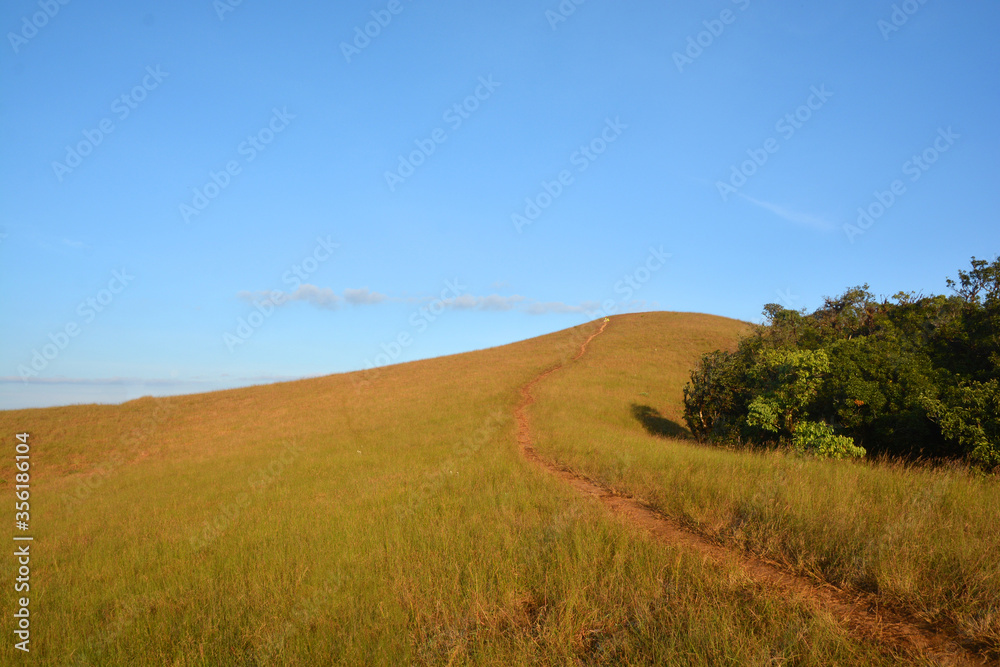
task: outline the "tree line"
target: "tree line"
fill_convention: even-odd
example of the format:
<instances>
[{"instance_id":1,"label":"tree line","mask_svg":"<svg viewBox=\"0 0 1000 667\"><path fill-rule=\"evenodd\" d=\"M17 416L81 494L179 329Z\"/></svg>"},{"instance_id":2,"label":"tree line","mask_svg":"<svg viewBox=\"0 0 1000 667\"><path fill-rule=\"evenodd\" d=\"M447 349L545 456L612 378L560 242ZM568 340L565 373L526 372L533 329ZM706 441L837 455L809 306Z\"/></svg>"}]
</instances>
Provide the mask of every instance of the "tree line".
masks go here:
<instances>
[{"instance_id":1,"label":"tree line","mask_svg":"<svg viewBox=\"0 0 1000 667\"><path fill-rule=\"evenodd\" d=\"M684 390L685 419L690 430L700 441L726 445L757 447L782 446L821 456L843 458L884 455L909 458L962 459L983 470L1000 470L1000 259L990 262L972 257L970 269L958 271L958 280L946 279L951 294L930 296L902 291L890 298L875 299L867 284L849 289L809 314L769 303L764 307L765 323L740 340L736 351L716 351L703 355Z\"/></svg>"}]
</instances>

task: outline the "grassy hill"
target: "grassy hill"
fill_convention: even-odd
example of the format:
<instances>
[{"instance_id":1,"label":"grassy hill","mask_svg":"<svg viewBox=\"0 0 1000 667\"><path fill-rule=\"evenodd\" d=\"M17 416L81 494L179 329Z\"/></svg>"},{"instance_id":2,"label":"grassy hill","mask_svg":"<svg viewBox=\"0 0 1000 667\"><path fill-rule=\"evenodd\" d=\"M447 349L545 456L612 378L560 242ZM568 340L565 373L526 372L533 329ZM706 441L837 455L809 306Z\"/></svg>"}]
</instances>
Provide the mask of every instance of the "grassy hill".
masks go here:
<instances>
[{"instance_id":1,"label":"grassy hill","mask_svg":"<svg viewBox=\"0 0 1000 667\"><path fill-rule=\"evenodd\" d=\"M639 499L713 541L782 565L792 571L867 597L874 603L905 611L915 623L948 631L965 644L1000 659L1000 499L1000 485L963 467L927 468L888 462L850 462L797 457L775 452L733 451L663 438L681 429L680 363L666 359L691 336L668 319L648 313L619 318L583 358L538 386L535 410L536 445L541 454L609 487Z\"/></svg>"},{"instance_id":2,"label":"grassy hill","mask_svg":"<svg viewBox=\"0 0 1000 667\"><path fill-rule=\"evenodd\" d=\"M732 346L745 324L719 317L672 313L619 315L578 361L571 360L598 322L506 346L384 368L373 374L353 373L265 386L161 399L144 398L117 406L81 406L0 412L4 436L30 431L32 452L31 656L26 660L5 641L0 662L48 665L483 664L896 664L874 644L851 636L833 617L748 579L735 565L717 565L684 548L662 545L566 487L518 453L513 414L522 385L560 362L567 366L540 384L531 411L539 452L644 498L717 539L816 570L816 576L844 580L845 556L831 546L846 538L851 548L912 499L907 494L936 479L924 505L945 531L964 524L957 548L931 552L932 562L962 573L973 602L948 601L942 578L919 578L887 595L919 607L907 590L938 604L936 621L957 624L983 643L996 636L996 602L982 587L996 584L997 539L986 534L1000 507L996 487L959 471L939 474L711 450L663 435L681 435L681 388L701 352ZM863 516L869 507L833 505L831 529L819 531L816 516L846 488L855 494L844 503L868 501L886 479L901 480L872 520L845 537L846 516ZM893 553L931 527L922 519L896 525L891 538L863 553ZM7 637L14 624L14 559L0 569L0 612ZM895 561L875 558L856 585L878 588ZM13 468L6 463L0 479L3 494L13 497ZM981 575L968 569L977 557Z\"/></svg>"}]
</instances>

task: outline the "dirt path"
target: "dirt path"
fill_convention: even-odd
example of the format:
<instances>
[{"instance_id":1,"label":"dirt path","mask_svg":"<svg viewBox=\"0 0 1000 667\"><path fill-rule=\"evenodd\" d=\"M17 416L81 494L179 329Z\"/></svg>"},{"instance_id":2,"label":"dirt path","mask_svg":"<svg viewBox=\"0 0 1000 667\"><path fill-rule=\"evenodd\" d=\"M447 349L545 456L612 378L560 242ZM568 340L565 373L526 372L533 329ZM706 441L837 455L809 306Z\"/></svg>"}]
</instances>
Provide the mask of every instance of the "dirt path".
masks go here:
<instances>
[{"instance_id":1,"label":"dirt path","mask_svg":"<svg viewBox=\"0 0 1000 667\"><path fill-rule=\"evenodd\" d=\"M564 366L560 364L541 373L521 388L521 401L515 410L518 442L522 453L527 459L545 468L583 494L597 499L621 519L650 533L663 543L691 548L719 562L736 562L752 579L778 588L790 598L805 602L814 608L828 612L855 635L869 639L915 657L922 657L942 665L984 665L990 663L965 651L956 643L955 638L905 614L882 607L873 596L850 594L829 584L822 583L793 573L777 565L744 555L716 544L702 536L684 529L680 524L637 499L617 493L568 468L542 458L533 447L527 409L534 401L533 388L543 379ZM609 321L604 321L599 329L584 342L573 361L582 357L589 343L606 329Z\"/></svg>"}]
</instances>

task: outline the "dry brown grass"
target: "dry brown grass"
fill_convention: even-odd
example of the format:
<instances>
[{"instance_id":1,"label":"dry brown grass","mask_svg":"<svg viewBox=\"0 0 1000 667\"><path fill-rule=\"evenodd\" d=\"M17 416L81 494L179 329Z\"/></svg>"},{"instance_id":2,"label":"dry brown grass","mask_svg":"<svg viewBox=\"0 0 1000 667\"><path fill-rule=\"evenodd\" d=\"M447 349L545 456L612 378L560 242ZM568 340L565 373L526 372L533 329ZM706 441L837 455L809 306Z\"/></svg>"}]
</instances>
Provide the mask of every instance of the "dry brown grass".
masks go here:
<instances>
[{"instance_id":1,"label":"dry brown grass","mask_svg":"<svg viewBox=\"0 0 1000 667\"><path fill-rule=\"evenodd\" d=\"M803 458L778 452L758 453L731 451L659 435L682 423L682 388L687 378L683 368L697 361L697 347L686 332L687 316L648 314L616 318L581 360L540 384L532 418L539 452L604 484L639 498L718 543L737 548L847 589L876 594L876 599L959 636L967 647L1000 657L1000 517L1000 487L995 479L985 479L960 468L923 468L876 462L862 463ZM727 329L719 321L717 342L725 342Z\"/></svg>"},{"instance_id":2,"label":"dry brown grass","mask_svg":"<svg viewBox=\"0 0 1000 667\"><path fill-rule=\"evenodd\" d=\"M682 549L665 548L608 516L520 458L511 417L520 386L544 369L572 357L594 324L502 347L386 368L373 376L346 374L289 383L162 399L145 398L118 406L85 406L0 412L3 433L30 431L33 457L32 663L41 665L470 664L887 664L875 647L854 641L837 623L750 581L737 568L706 563ZM692 355L726 340L741 324L707 316L659 314L614 319L640 330L658 319L676 325L678 342ZM679 377L684 363L656 349L627 356L637 368L609 369L619 383L652 363ZM13 606L12 568L0 568L0 617L10 629ZM589 418L636 425L599 400L587 408ZM649 386L650 402L668 409L666 389ZM0 646L0 664L14 664L11 641ZM12 468L4 466L1 487L9 494ZM593 365L589 354L577 364Z\"/></svg>"}]
</instances>

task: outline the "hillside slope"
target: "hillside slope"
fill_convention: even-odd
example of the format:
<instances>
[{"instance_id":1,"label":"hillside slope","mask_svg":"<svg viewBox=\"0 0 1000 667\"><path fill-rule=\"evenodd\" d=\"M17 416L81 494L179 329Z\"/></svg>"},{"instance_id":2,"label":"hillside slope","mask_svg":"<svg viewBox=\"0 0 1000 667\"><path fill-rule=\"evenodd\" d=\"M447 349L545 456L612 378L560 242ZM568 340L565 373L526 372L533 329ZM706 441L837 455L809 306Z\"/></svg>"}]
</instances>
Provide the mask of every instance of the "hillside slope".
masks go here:
<instances>
[{"instance_id":1,"label":"hillside slope","mask_svg":"<svg viewBox=\"0 0 1000 667\"><path fill-rule=\"evenodd\" d=\"M944 652L956 653L958 647L1000 659L1000 554L1000 484L962 468L907 467L900 464L813 459L776 452L735 451L670 437L684 435L680 389L685 378L682 348L697 336L667 318L639 314L615 318L582 358L539 383L530 413L537 451L545 460L574 471L599 485L638 500L715 543L766 561L782 564L787 571L843 589L847 596L863 596L872 605L891 609L913 627L933 629L948 641Z\"/></svg>"},{"instance_id":2,"label":"hillside slope","mask_svg":"<svg viewBox=\"0 0 1000 667\"><path fill-rule=\"evenodd\" d=\"M511 345L384 368L374 376L345 374L274 385L162 399L145 398L118 406L82 406L1 412L4 433L30 432L32 453L31 662L42 665L399 664L650 663L687 664L758 663L793 659L801 664L879 664L876 648L851 639L833 620L757 585L732 568L705 563L695 555L663 546L607 516L600 506L580 499L519 456L512 413L520 386L545 369L571 359L597 322ZM636 348L634 363L665 363L669 378L649 392L664 410L676 409L683 371L702 351L731 344L742 323L706 316L652 312L611 319L651 341L672 330L674 358L648 359ZM0 612L5 630L13 629L13 569L0 568ZM2 492L11 495L13 470L3 467ZM0 646L0 664L14 663L10 642Z\"/></svg>"}]
</instances>

